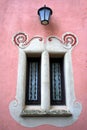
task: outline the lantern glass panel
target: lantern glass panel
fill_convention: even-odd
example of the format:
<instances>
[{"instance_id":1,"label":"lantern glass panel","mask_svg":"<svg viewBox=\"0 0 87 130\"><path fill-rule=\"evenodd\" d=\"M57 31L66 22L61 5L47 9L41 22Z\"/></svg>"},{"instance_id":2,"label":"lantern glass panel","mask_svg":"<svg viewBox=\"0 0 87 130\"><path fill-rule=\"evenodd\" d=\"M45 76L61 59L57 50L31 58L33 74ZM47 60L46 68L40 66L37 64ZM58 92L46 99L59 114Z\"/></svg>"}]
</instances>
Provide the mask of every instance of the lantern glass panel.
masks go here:
<instances>
[{"instance_id":1,"label":"lantern glass panel","mask_svg":"<svg viewBox=\"0 0 87 130\"><path fill-rule=\"evenodd\" d=\"M40 14L41 21L45 20L44 19L44 10L40 10L39 14Z\"/></svg>"},{"instance_id":2,"label":"lantern glass panel","mask_svg":"<svg viewBox=\"0 0 87 130\"><path fill-rule=\"evenodd\" d=\"M50 15L50 10L46 9L45 10L45 20L47 20L48 22Z\"/></svg>"}]
</instances>

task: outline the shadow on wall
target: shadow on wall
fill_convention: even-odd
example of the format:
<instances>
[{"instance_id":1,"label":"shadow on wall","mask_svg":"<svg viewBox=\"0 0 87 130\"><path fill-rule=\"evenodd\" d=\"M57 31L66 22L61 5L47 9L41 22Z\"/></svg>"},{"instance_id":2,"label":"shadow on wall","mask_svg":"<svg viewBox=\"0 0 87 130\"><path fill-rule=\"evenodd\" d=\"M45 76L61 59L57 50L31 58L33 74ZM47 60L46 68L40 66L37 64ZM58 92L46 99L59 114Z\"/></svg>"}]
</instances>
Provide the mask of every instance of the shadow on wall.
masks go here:
<instances>
[{"instance_id":1,"label":"shadow on wall","mask_svg":"<svg viewBox=\"0 0 87 130\"><path fill-rule=\"evenodd\" d=\"M50 35L58 35L59 31L60 33L60 28L59 24L60 23L56 24L54 17L52 21L51 18L48 25L42 25L44 29L43 28L44 32L44 33L46 37Z\"/></svg>"}]
</instances>

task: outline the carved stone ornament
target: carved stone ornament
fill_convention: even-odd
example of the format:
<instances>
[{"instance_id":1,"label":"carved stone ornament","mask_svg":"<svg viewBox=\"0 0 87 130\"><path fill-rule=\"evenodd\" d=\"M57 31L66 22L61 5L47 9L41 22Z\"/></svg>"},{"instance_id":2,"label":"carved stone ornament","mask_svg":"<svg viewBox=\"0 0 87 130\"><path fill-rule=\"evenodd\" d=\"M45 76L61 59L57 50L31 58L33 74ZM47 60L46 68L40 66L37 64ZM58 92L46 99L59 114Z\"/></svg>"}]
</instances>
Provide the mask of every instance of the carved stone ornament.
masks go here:
<instances>
[{"instance_id":1,"label":"carved stone ornament","mask_svg":"<svg viewBox=\"0 0 87 130\"><path fill-rule=\"evenodd\" d=\"M59 127L63 127L71 125L78 119L79 119L79 115L81 114L82 109L82 105L76 100L74 88L74 82L72 66L72 58L71 54L72 50L78 43L78 39L75 34L68 32L64 34L63 33L62 39L59 38L55 36L50 36L45 39L40 36L36 36L29 40L28 39L28 35L22 32L20 32L13 36L12 41L19 49L19 56L18 69L17 88L15 100L11 101L9 108L11 116L20 124L26 127L34 127L42 125L47 124ZM32 105L26 105L25 102L26 75L27 57L36 56L37 58L38 54L41 58L41 103L40 105L36 105L30 106ZM50 56L61 57L64 59L64 74L65 86L66 104L64 105L60 105L54 106L50 105L50 76L49 72L50 68L49 61Z\"/></svg>"}]
</instances>

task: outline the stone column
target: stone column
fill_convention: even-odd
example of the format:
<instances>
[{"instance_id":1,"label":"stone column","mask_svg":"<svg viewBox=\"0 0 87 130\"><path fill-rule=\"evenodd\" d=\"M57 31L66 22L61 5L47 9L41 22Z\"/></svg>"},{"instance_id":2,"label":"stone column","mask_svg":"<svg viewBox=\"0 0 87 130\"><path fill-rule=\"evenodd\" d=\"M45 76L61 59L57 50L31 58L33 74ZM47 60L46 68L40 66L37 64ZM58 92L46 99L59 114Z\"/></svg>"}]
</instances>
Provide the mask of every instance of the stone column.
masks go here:
<instances>
[{"instance_id":1,"label":"stone column","mask_svg":"<svg viewBox=\"0 0 87 130\"><path fill-rule=\"evenodd\" d=\"M47 51L45 51L42 53L41 62L41 108L44 110L48 110L50 107L50 77L49 73L50 75L49 68L49 55Z\"/></svg>"}]
</instances>

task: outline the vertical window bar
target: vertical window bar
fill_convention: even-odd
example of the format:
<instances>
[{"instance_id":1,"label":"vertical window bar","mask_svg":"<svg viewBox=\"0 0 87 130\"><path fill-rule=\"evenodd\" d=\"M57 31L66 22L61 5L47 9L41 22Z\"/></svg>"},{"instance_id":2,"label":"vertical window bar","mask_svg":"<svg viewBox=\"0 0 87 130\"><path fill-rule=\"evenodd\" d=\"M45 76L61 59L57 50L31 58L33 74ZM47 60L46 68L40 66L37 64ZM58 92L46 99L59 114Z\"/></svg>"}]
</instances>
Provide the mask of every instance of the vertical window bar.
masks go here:
<instances>
[{"instance_id":1,"label":"vertical window bar","mask_svg":"<svg viewBox=\"0 0 87 130\"><path fill-rule=\"evenodd\" d=\"M32 98L32 64L30 62L29 69L30 72L28 72L29 74L29 89L28 92L29 90L28 94L29 93L28 97L30 101Z\"/></svg>"},{"instance_id":2,"label":"vertical window bar","mask_svg":"<svg viewBox=\"0 0 87 130\"><path fill-rule=\"evenodd\" d=\"M52 86L54 86L54 64L52 64L52 80L53 78ZM54 95L55 91L54 87L52 88L53 96L52 94L53 98L52 96L53 100L55 100L55 96Z\"/></svg>"}]
</instances>

